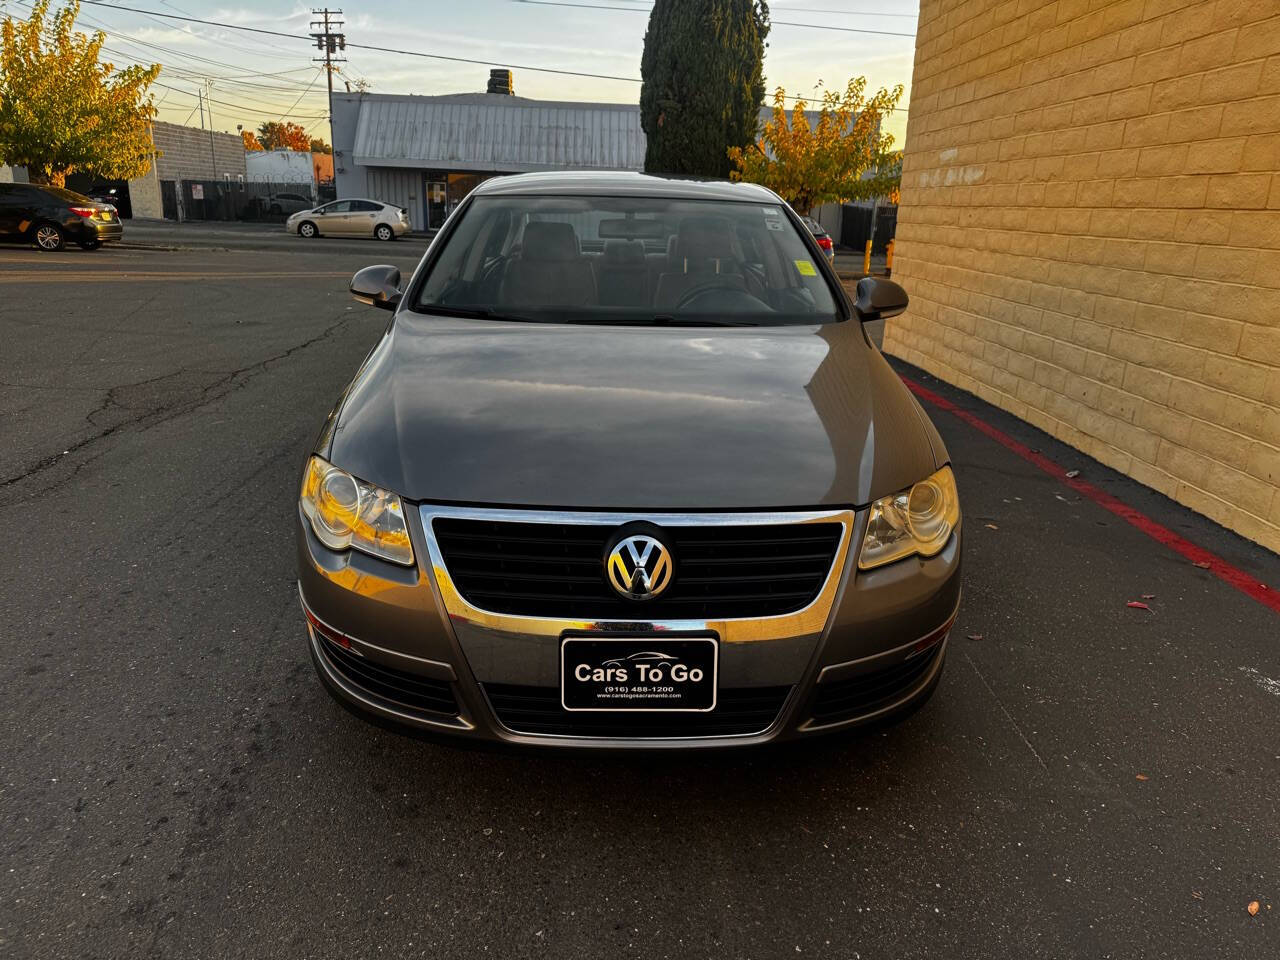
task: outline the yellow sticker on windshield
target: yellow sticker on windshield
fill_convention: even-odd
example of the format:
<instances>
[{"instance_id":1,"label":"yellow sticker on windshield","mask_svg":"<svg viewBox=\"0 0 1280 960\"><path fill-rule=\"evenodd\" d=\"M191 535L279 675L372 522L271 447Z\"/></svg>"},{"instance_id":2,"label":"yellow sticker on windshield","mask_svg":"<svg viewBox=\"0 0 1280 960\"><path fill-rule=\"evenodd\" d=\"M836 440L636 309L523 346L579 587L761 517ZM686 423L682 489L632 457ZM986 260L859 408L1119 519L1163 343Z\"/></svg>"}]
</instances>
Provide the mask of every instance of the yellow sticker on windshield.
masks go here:
<instances>
[{"instance_id":1,"label":"yellow sticker on windshield","mask_svg":"<svg viewBox=\"0 0 1280 960\"><path fill-rule=\"evenodd\" d=\"M793 261L798 272L803 276L808 276L810 277L818 275L814 264L809 260L799 259Z\"/></svg>"}]
</instances>

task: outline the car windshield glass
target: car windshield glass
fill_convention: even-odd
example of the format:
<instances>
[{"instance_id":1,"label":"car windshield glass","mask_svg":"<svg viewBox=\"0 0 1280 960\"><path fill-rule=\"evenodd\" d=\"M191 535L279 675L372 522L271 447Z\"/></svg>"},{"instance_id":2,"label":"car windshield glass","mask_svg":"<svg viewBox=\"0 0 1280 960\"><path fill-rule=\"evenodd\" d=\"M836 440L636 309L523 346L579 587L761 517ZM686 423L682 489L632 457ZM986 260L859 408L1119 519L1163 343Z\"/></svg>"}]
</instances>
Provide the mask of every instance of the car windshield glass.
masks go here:
<instances>
[{"instance_id":1,"label":"car windshield glass","mask_svg":"<svg viewBox=\"0 0 1280 960\"><path fill-rule=\"evenodd\" d=\"M634 325L771 325L827 323L839 319L832 291L794 225L779 204L628 197L493 196L473 198L412 300L414 310L541 322Z\"/></svg>"}]
</instances>

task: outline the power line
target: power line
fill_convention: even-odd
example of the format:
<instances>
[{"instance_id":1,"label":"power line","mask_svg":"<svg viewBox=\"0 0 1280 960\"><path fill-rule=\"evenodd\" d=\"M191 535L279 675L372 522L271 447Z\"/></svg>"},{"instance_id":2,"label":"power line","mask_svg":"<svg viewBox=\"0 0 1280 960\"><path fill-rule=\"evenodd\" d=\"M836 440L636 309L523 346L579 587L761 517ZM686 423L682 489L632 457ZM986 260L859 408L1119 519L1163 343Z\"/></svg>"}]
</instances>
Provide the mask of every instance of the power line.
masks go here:
<instances>
[{"instance_id":1,"label":"power line","mask_svg":"<svg viewBox=\"0 0 1280 960\"><path fill-rule=\"evenodd\" d=\"M770 24L776 26L786 26L854 33L915 38L915 33L910 33L805 23L780 20L770 18ZM638 8L608 5L566 2L562 0L510 0L510 2L532 5L545 6L568 7L580 9L605 10L613 10L634 13L647 13L648 11Z\"/></svg>"},{"instance_id":2,"label":"power line","mask_svg":"<svg viewBox=\"0 0 1280 960\"><path fill-rule=\"evenodd\" d=\"M280 107L280 104L268 104L256 105L219 100L209 97L204 97L206 101L235 109L253 113L272 112ZM162 83L154 80L153 85L183 95L197 98L198 94ZM327 119L327 114L294 116L294 120L307 119Z\"/></svg>"},{"instance_id":3,"label":"power line","mask_svg":"<svg viewBox=\"0 0 1280 960\"><path fill-rule=\"evenodd\" d=\"M443 55L364 44L348 43L349 48L365 49L378 52L486 66L501 66L519 70L628 82L641 82L639 78L600 74L562 69ZM138 13L153 13L157 16L231 29L312 42L312 37L259 28L162 13L95 0L82 0L82 2L106 8Z\"/></svg>"},{"instance_id":4,"label":"power line","mask_svg":"<svg viewBox=\"0 0 1280 960\"><path fill-rule=\"evenodd\" d=\"M780 6L770 8L797 12L808 12L839 15L918 19L918 14L894 13L875 11L865 11L861 10L855 11L820 8Z\"/></svg>"},{"instance_id":5,"label":"power line","mask_svg":"<svg viewBox=\"0 0 1280 960\"><path fill-rule=\"evenodd\" d=\"M587 72L512 63L507 61L485 60L452 56L349 42L346 47L391 54L487 66L498 66L533 72L635 83L642 83L642 78L600 74ZM163 13L96 0L81 0L81 2L110 9L147 14L211 26L312 42L311 37L260 28ZM793 96L786 96L789 101L820 103L821 99ZM895 108L893 112L907 112L902 108ZM909 34L894 34L905 36L914 36Z\"/></svg>"},{"instance_id":6,"label":"power line","mask_svg":"<svg viewBox=\"0 0 1280 960\"><path fill-rule=\"evenodd\" d=\"M234 70L242 70L242 66L208 58L192 53L180 51L118 32L110 26L94 18L82 13L81 18L96 29L129 45L155 50L176 58L195 61ZM263 76L278 76L288 73L305 71L309 72L314 68L307 66L293 70L259 74ZM110 52L136 60L143 59L137 55L122 51L113 50L104 46ZM33 5L27 0L17 0L30 9ZM180 72L183 68L167 65L169 69ZM202 69L199 76L203 77L209 75ZM296 89L304 84L300 81L293 87ZM216 77L213 79L228 80L233 78ZM253 76L256 74L246 74L243 76Z\"/></svg>"}]
</instances>

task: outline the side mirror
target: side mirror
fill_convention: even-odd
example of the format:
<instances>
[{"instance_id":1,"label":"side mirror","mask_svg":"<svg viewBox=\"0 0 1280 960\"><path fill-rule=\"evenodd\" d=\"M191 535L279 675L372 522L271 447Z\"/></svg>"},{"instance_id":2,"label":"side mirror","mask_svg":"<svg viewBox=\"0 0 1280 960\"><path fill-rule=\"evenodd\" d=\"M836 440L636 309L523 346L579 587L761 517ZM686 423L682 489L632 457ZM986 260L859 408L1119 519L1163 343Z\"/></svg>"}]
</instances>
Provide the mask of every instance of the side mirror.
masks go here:
<instances>
[{"instance_id":1,"label":"side mirror","mask_svg":"<svg viewBox=\"0 0 1280 960\"><path fill-rule=\"evenodd\" d=\"M373 265L358 271L351 280L349 290L354 299L363 303L394 311L400 300L401 294L399 287L401 276L399 268L389 265Z\"/></svg>"},{"instance_id":2,"label":"side mirror","mask_svg":"<svg viewBox=\"0 0 1280 960\"><path fill-rule=\"evenodd\" d=\"M908 305L908 297L905 291L899 284L887 279L866 277L858 281L856 288L855 308L860 316L862 323L889 318L903 313Z\"/></svg>"}]
</instances>

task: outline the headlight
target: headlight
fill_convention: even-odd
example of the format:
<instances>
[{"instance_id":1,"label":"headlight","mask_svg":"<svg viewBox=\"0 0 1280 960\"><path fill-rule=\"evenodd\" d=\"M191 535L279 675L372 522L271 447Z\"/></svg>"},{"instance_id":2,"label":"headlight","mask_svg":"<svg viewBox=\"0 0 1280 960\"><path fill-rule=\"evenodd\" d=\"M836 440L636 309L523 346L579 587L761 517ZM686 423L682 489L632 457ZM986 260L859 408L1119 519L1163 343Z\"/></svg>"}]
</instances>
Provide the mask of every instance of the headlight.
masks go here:
<instances>
[{"instance_id":1,"label":"headlight","mask_svg":"<svg viewBox=\"0 0 1280 960\"><path fill-rule=\"evenodd\" d=\"M324 545L334 550L344 550L352 547L370 555L408 566L413 564L413 552L399 496L358 479L318 457L311 456L302 483L300 503L315 535Z\"/></svg>"},{"instance_id":2,"label":"headlight","mask_svg":"<svg viewBox=\"0 0 1280 960\"><path fill-rule=\"evenodd\" d=\"M931 476L896 494L882 498L872 503L867 530L858 560L858 567L865 570L881 566L912 555L933 556L940 552L948 541L960 518L958 495L953 472L950 467L943 467Z\"/></svg>"}]
</instances>

